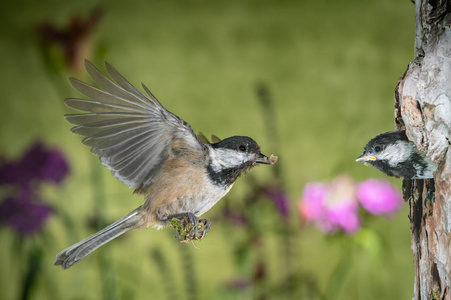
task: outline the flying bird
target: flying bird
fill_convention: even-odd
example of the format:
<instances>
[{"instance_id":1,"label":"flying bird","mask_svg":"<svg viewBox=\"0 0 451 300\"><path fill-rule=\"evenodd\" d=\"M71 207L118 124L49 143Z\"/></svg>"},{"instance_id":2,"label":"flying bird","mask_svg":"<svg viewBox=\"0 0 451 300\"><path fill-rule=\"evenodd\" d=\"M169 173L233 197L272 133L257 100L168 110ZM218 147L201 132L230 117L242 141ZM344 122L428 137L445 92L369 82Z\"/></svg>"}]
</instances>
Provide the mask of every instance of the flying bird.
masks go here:
<instances>
[{"instance_id":1,"label":"flying bird","mask_svg":"<svg viewBox=\"0 0 451 300\"><path fill-rule=\"evenodd\" d=\"M368 142L368 144L364 147L364 151L362 155L355 160L358 162L364 162L383 172L389 176L400 177L411 179L424 179L433 178L433 174L437 168L437 164L424 154L418 151L414 143L408 140L405 131L394 131L380 134Z\"/></svg>"},{"instance_id":2,"label":"flying bird","mask_svg":"<svg viewBox=\"0 0 451 300\"><path fill-rule=\"evenodd\" d=\"M65 99L67 107L89 113L66 115L67 121L75 125L72 132L86 137L83 141L119 181L129 186L137 194L144 196L145 202L126 216L82 241L60 252L56 257L54 265L61 265L63 269L68 268L102 245L132 229L153 227L159 228L177 221L178 234L184 233L183 238L187 240L202 239L210 227L210 221L199 218L229 192L238 177L258 164L274 164L277 160L276 156L267 157L261 153L259 145L251 138L244 136L233 136L220 141L214 137L215 143L205 143L196 135L189 124L164 108L146 86L142 85L147 97L132 85L109 64L105 63L106 69L113 80L108 79L88 61L85 61L86 70L100 88L94 87L71 77L70 81L74 88L92 100L74 99Z\"/></svg>"}]
</instances>

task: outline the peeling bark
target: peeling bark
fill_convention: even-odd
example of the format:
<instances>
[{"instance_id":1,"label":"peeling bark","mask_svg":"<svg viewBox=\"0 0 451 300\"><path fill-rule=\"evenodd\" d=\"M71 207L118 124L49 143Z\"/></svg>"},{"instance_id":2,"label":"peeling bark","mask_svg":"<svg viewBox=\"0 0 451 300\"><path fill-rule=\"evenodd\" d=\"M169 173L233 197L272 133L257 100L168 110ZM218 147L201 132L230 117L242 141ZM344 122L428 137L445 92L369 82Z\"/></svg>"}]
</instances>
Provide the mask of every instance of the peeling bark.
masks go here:
<instances>
[{"instance_id":1,"label":"peeling bark","mask_svg":"<svg viewBox=\"0 0 451 300\"><path fill-rule=\"evenodd\" d=\"M451 299L451 157L450 145L451 137L451 0L416 0L416 23L415 56L395 89L395 126L397 130L406 129L407 137L416 144L417 148L433 159L439 166L433 180L404 180L403 185L404 199L411 205L409 214L411 233L411 243L416 271L413 299Z\"/></svg>"}]
</instances>

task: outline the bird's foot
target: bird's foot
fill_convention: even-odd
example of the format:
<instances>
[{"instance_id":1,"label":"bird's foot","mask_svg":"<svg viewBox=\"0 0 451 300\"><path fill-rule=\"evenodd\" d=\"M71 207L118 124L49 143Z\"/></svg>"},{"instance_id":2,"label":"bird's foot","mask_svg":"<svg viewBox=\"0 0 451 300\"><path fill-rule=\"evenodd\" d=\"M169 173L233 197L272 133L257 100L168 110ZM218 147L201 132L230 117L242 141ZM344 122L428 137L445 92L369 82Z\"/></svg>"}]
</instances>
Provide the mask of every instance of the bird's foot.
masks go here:
<instances>
[{"instance_id":1,"label":"bird's foot","mask_svg":"<svg viewBox=\"0 0 451 300\"><path fill-rule=\"evenodd\" d=\"M205 219L198 219L198 217L191 213L183 213L170 216L167 219L172 227L176 230L176 237L182 242L187 242L193 240L199 240L203 239L210 228L210 221Z\"/></svg>"},{"instance_id":2,"label":"bird's foot","mask_svg":"<svg viewBox=\"0 0 451 300\"><path fill-rule=\"evenodd\" d=\"M205 236L206 234L209 230L211 226L210 221L206 219L200 219L198 223L193 227L191 228L189 236L187 240L187 241L192 240L202 240Z\"/></svg>"},{"instance_id":3,"label":"bird's foot","mask_svg":"<svg viewBox=\"0 0 451 300\"><path fill-rule=\"evenodd\" d=\"M187 213L183 213L171 215L166 218L166 221L170 221L171 223L172 224L175 220L176 224L177 222L181 225L185 226L191 224L192 226L196 225L199 221L198 217L192 213L188 212Z\"/></svg>"}]
</instances>

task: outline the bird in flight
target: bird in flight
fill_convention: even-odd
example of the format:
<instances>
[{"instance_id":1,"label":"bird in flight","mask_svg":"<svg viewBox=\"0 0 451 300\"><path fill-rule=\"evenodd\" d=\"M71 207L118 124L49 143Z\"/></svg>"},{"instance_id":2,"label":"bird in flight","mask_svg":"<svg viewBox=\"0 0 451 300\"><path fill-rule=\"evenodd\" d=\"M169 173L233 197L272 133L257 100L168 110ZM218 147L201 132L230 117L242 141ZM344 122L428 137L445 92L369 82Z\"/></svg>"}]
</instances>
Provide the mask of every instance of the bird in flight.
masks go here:
<instances>
[{"instance_id":1,"label":"bird in flight","mask_svg":"<svg viewBox=\"0 0 451 300\"><path fill-rule=\"evenodd\" d=\"M146 86L142 85L147 97L132 85L107 62L106 69L113 80L108 79L88 61L85 61L86 70L100 88L96 88L73 78L69 79L74 88L92 100L74 99L66 99L65 103L68 107L89 113L66 115L66 119L76 126L70 131L85 137L83 144L91 147L91 151L100 158L101 163L120 181L144 197L145 202L126 216L82 241L62 251L57 255L54 265L61 265L63 269L68 268L102 245L132 229L153 227L158 228L171 224L176 228L178 236L185 241L190 240L202 239L210 228L210 221L199 218L229 192L238 177L258 164L274 164L277 160L276 155L266 156L261 153L259 145L251 138L244 136L234 136L212 143L205 143L194 132L189 124L164 108Z\"/></svg>"}]
</instances>

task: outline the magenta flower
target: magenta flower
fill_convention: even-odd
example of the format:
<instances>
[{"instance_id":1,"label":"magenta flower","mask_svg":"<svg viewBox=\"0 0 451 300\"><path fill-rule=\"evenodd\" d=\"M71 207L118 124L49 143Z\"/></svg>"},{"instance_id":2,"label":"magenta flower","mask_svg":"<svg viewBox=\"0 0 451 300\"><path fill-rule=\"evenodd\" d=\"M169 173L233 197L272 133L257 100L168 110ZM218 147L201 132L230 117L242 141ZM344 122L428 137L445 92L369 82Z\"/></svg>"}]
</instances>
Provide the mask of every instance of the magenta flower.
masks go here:
<instances>
[{"instance_id":1,"label":"magenta flower","mask_svg":"<svg viewBox=\"0 0 451 300\"><path fill-rule=\"evenodd\" d=\"M357 231L360 227L360 223L358 215L358 204L356 201L350 202L345 201L328 209L327 216L329 231L335 231L337 227L342 229L345 233L353 233Z\"/></svg>"},{"instance_id":2,"label":"magenta flower","mask_svg":"<svg viewBox=\"0 0 451 300\"><path fill-rule=\"evenodd\" d=\"M393 188L389 182L384 180L370 179L363 182L358 186L357 193L358 198L361 204L370 214L377 215L392 215L398 211L401 207L403 203L401 193L397 189Z\"/></svg>"},{"instance_id":3,"label":"magenta flower","mask_svg":"<svg viewBox=\"0 0 451 300\"><path fill-rule=\"evenodd\" d=\"M298 203L298 208L301 215L306 220L313 223L324 232L331 233L341 230L349 234L356 232L361 227L361 221L359 215L359 202L365 210L374 215L392 215L398 211L403 203L401 195L399 191L391 186L388 181L382 180L370 179L361 183L357 186L348 176L341 176L328 183L322 183L314 182L306 185L301 199Z\"/></svg>"},{"instance_id":4,"label":"magenta flower","mask_svg":"<svg viewBox=\"0 0 451 300\"><path fill-rule=\"evenodd\" d=\"M321 218L324 212L325 200L329 193L329 187L325 184L317 182L313 182L306 185L304 189L302 197L302 201L298 202L298 208L301 214L305 219L309 221L313 221L317 220Z\"/></svg>"},{"instance_id":5,"label":"magenta flower","mask_svg":"<svg viewBox=\"0 0 451 300\"><path fill-rule=\"evenodd\" d=\"M322 231L331 233L340 230L350 234L356 232L360 227L360 221L358 215L358 203L355 194L355 187L354 182L345 176L340 176L329 184L321 183L311 183L305 186L302 198L298 205L299 210L302 216L307 220L315 223Z\"/></svg>"},{"instance_id":6,"label":"magenta flower","mask_svg":"<svg viewBox=\"0 0 451 300\"><path fill-rule=\"evenodd\" d=\"M332 224L332 227L337 227L348 233L354 233L360 228L360 224L358 214L358 202L356 196L354 182L348 177L343 175L336 178L330 184L330 193L326 200L327 214L327 221Z\"/></svg>"}]
</instances>

